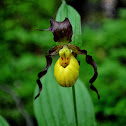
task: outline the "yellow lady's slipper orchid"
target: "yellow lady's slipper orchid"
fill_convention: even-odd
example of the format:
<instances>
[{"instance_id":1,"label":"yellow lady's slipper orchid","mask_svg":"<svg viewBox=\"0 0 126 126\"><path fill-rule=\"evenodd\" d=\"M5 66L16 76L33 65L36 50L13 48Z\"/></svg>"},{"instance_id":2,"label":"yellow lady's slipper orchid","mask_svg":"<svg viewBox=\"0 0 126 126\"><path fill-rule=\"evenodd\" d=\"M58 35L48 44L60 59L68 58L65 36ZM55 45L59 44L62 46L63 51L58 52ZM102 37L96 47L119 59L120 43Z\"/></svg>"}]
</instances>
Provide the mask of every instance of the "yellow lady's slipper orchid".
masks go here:
<instances>
[{"instance_id":1,"label":"yellow lady's slipper orchid","mask_svg":"<svg viewBox=\"0 0 126 126\"><path fill-rule=\"evenodd\" d=\"M59 52L60 57L57 61L54 68L54 75L59 85L63 86L64 87L70 87L74 85L79 75L79 69L80 67L78 62L74 56L73 57L72 51L71 49L67 49L69 48L65 45Z\"/></svg>"},{"instance_id":2,"label":"yellow lady's slipper orchid","mask_svg":"<svg viewBox=\"0 0 126 126\"><path fill-rule=\"evenodd\" d=\"M63 87L69 87L73 86L78 78L79 74L79 71L80 67L78 62L75 57L78 55L76 54L81 54L86 55L86 62L91 65L94 69L94 75L90 80L91 85L90 88L96 92L98 96L99 99L100 97L100 96L97 89L94 87L92 83L95 81L98 75L97 69L97 65L90 55L87 55L87 51L86 50L82 50L77 46L76 46L69 44L71 42L73 33L72 26L68 18L65 18L65 20L61 22L54 21L51 17L50 22L51 24L49 28L44 31L50 31L53 33L54 37L54 41L57 42L61 43L53 48L52 50L49 50L49 54L46 56L47 64L46 68L41 72L38 75L37 83L39 87L39 92L35 99L39 96L42 89L42 84L40 80L40 78L44 76L47 72L48 68L51 66L52 60L51 56L57 54L58 52L60 57L57 61L54 68L54 75L59 85L60 85ZM39 30L41 31L43 31L44 30ZM38 30L40 29L36 29Z\"/></svg>"}]
</instances>

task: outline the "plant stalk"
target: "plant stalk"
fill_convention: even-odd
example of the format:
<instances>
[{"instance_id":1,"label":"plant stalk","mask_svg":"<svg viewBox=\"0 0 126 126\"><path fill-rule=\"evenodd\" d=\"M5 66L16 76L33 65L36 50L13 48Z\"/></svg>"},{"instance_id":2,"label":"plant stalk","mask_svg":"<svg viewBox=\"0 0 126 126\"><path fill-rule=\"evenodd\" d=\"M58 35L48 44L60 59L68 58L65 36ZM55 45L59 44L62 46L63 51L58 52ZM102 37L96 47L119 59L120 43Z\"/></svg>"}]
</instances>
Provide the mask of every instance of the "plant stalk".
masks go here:
<instances>
[{"instance_id":1,"label":"plant stalk","mask_svg":"<svg viewBox=\"0 0 126 126\"><path fill-rule=\"evenodd\" d=\"M75 86L76 85L72 86L73 99L74 106L74 110L75 116L76 126L78 126L78 120L77 113L76 100L75 90Z\"/></svg>"}]
</instances>

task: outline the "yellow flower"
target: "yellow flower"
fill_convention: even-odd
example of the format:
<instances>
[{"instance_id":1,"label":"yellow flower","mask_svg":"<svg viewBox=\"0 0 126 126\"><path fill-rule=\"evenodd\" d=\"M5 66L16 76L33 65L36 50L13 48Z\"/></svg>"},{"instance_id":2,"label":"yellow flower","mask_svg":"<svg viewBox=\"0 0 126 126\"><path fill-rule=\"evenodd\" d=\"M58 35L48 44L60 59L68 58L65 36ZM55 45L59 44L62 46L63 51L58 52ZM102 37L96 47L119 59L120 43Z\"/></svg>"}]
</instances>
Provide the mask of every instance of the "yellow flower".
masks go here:
<instances>
[{"instance_id":1,"label":"yellow flower","mask_svg":"<svg viewBox=\"0 0 126 126\"><path fill-rule=\"evenodd\" d=\"M78 78L79 74L79 69L80 67L78 62L74 56L73 57L72 50L68 49L69 48L65 45L59 52L60 57L57 61L54 68L54 75L59 85L63 86L64 87L69 87L73 86Z\"/></svg>"},{"instance_id":2,"label":"yellow flower","mask_svg":"<svg viewBox=\"0 0 126 126\"><path fill-rule=\"evenodd\" d=\"M62 43L52 48L54 49L49 50L49 54L46 56L47 64L46 68L41 72L38 75L37 83L39 87L39 92L35 99L39 96L42 89L42 82L41 84L40 78L44 76L47 72L48 68L51 66L52 60L51 56L57 54L58 52L60 57L57 61L54 68L54 75L59 85L60 85L63 87L69 87L73 86L78 78L79 74L79 71L80 67L78 62L75 57L79 54L87 55L86 56L86 62L91 65L94 69L94 73L93 77L89 81L91 84L90 88L96 92L98 96L99 99L100 97L100 96L97 89L94 87L92 83L95 81L98 75L97 69L97 65L93 59L92 56L88 55L86 50L82 50L77 46L76 46L69 44L72 40L73 30L72 31L72 26L68 18L65 18L65 20L61 22L54 21L51 17L50 22L51 24L49 28L44 31L50 31L53 33L54 37L54 41L57 42ZM39 30L41 31L43 31L44 30ZM40 29L36 29L38 30Z\"/></svg>"}]
</instances>

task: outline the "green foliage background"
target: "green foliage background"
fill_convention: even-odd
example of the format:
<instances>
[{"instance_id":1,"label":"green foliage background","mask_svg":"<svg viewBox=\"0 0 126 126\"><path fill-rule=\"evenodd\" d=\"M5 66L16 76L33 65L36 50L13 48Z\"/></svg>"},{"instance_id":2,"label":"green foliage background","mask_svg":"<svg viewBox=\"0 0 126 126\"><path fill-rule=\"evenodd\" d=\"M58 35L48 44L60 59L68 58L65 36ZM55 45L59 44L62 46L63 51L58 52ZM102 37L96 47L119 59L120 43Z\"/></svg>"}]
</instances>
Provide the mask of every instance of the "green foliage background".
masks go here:
<instances>
[{"instance_id":1,"label":"green foliage background","mask_svg":"<svg viewBox=\"0 0 126 126\"><path fill-rule=\"evenodd\" d=\"M3 89L6 85L12 88L21 100L25 110L26 110L32 119L34 125L37 125L33 110L33 94L36 84L37 75L46 65L46 61L44 56L50 48L51 48L55 45L52 34L49 32L41 32L34 30L37 28L45 29L49 27L49 21L51 17L55 17L56 13L61 2L56 0L36 0L38 1L32 0L25 1L17 0L18 1L10 0L5 0L0 2L0 68L0 114L8 121L10 125L16 126L20 126L25 125L25 119L17 108L15 103L10 94L6 93ZM86 64L84 56L78 56L78 60L82 61L81 62L80 67L80 78L86 85L86 86L90 92L93 101L96 117L96 121L98 126L121 126L125 126L126 122L125 119L126 115L126 111L125 107L126 103L126 83L125 85L126 79L126 9L118 9L118 18L114 19L98 18L96 23L96 17L87 23L83 22L82 29L82 38L83 42L81 48L87 50L88 54L92 55L96 62L98 66L98 71L99 75L98 78L94 84L98 89L101 96L101 100L98 100L96 94L90 90L89 85L89 80L93 74L93 70L90 65Z\"/></svg>"}]
</instances>

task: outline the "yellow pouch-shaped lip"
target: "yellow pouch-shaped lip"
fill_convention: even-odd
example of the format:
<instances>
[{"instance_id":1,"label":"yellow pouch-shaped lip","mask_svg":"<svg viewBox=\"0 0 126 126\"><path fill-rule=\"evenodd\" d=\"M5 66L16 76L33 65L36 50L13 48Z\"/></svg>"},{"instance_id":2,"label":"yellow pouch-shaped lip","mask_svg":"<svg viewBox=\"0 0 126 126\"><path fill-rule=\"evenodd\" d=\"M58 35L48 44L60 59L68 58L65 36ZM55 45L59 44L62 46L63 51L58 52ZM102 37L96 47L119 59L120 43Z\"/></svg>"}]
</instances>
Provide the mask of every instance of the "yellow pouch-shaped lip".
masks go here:
<instances>
[{"instance_id":1,"label":"yellow pouch-shaped lip","mask_svg":"<svg viewBox=\"0 0 126 126\"><path fill-rule=\"evenodd\" d=\"M71 50L70 50L65 46L59 53L60 57L57 61L54 68L54 75L59 85L63 86L64 87L70 87L74 85L79 75L79 69L80 67L78 62L74 56L72 54Z\"/></svg>"}]
</instances>

